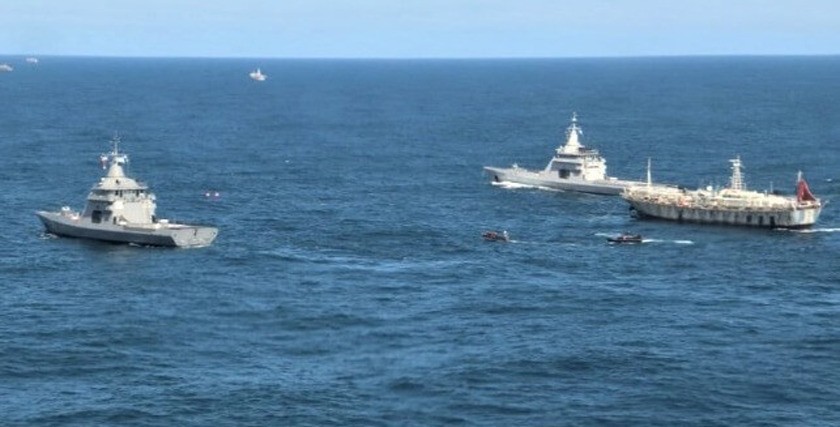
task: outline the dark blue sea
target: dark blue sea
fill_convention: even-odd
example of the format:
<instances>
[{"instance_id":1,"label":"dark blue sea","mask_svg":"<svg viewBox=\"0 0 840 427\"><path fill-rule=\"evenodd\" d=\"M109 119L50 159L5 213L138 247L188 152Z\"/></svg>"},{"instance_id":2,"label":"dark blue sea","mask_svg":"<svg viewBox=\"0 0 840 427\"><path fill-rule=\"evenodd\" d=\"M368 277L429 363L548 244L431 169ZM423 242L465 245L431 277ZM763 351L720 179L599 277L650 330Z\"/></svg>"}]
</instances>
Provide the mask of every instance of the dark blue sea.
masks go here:
<instances>
[{"instance_id":1,"label":"dark blue sea","mask_svg":"<svg viewBox=\"0 0 840 427\"><path fill-rule=\"evenodd\" d=\"M524 60L267 60L42 58L36 66L11 56L14 72L0 74L0 372L0 425L353 426L429 425L500 426L840 426L840 205L840 56L825 57L728 57ZM651 157L654 180L692 187L727 184L730 157L742 156L747 187L792 193L800 169L816 195L828 202L816 227L804 232L746 229L634 220L621 198L494 186L482 172L484 165L545 167L575 111L587 145L602 151L612 176L640 180ZM169 249L98 243L46 235L34 212L69 205L79 210L100 173L98 158L116 132L131 160L128 171L157 192L159 218L217 225L221 232L212 247ZM644 234L646 244L609 246L604 238L625 231ZM482 230L509 230L513 244L483 242ZM258 66L270 77L260 84L247 77Z\"/></svg>"}]
</instances>

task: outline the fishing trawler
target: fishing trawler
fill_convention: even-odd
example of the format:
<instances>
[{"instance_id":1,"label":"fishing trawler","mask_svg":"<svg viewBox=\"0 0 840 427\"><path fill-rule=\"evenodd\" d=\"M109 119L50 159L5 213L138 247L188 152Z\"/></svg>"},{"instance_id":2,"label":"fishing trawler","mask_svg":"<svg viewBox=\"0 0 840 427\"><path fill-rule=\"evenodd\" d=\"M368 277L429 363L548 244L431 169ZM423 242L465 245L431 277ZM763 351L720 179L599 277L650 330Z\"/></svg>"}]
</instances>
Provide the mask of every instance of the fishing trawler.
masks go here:
<instances>
[{"instance_id":1,"label":"fishing trawler","mask_svg":"<svg viewBox=\"0 0 840 427\"><path fill-rule=\"evenodd\" d=\"M77 212L66 206L55 212L40 211L36 213L49 233L62 236L155 246L195 247L210 245L217 235L219 229L209 226L189 225L176 223L155 217L156 198L146 185L126 176L123 168L128 162L127 154L119 152L118 145L119 141L116 137L112 142L113 148L109 154L100 156L102 167L108 171L91 190L87 198L87 204L83 212Z\"/></svg>"},{"instance_id":2,"label":"fishing trawler","mask_svg":"<svg viewBox=\"0 0 840 427\"><path fill-rule=\"evenodd\" d=\"M565 144L556 148L554 156L543 170L529 170L513 164L511 168L502 168L486 166L484 170L490 175L495 183L501 183L505 182L528 185L559 190L609 195L620 195L625 188L634 185L643 184L643 182L623 180L607 176L606 161L597 150L587 148L579 142L583 132L577 123L577 115L572 114L571 125L567 128Z\"/></svg>"},{"instance_id":3,"label":"fishing trawler","mask_svg":"<svg viewBox=\"0 0 840 427\"><path fill-rule=\"evenodd\" d=\"M650 164L648 164L647 184L627 188L621 196L629 202L631 215L642 218L647 217L678 221L772 228L803 228L812 226L818 219L822 206L821 201L812 194L807 183L799 172L795 196L783 196L770 193L747 190L744 184L741 169L742 165L740 157L730 160L732 173L728 187L717 189L711 187L690 191L676 187L656 186L651 185Z\"/></svg>"}]
</instances>

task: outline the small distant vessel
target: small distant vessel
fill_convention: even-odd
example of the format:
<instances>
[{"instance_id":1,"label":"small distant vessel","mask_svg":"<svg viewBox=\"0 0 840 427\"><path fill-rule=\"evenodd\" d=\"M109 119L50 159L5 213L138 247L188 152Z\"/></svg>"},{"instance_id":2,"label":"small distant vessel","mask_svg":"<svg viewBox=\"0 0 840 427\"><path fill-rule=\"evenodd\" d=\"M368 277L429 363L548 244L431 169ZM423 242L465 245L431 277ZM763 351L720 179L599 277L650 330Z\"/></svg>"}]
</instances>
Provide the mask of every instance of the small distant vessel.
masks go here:
<instances>
[{"instance_id":1,"label":"small distant vessel","mask_svg":"<svg viewBox=\"0 0 840 427\"><path fill-rule=\"evenodd\" d=\"M730 160L732 173L728 187L721 189L708 188L691 191L675 187L655 186L650 185L650 165L648 165L648 183L644 185L630 187L621 196L629 202L631 214L640 218L647 217L678 221L772 228L800 228L809 227L817 221L822 207L821 201L812 194L800 171L797 177L796 196L784 196L771 193L747 190L743 182L741 170L742 165L740 157Z\"/></svg>"},{"instance_id":2,"label":"small distant vessel","mask_svg":"<svg viewBox=\"0 0 840 427\"><path fill-rule=\"evenodd\" d=\"M0 63L0 72L10 72L14 70L14 68L10 65L6 63L2 63L1 65Z\"/></svg>"},{"instance_id":3,"label":"small distant vessel","mask_svg":"<svg viewBox=\"0 0 840 427\"><path fill-rule=\"evenodd\" d=\"M66 206L56 212L40 211L36 213L48 231L55 235L144 245L186 247L208 246L218 234L218 228L207 226L189 225L170 222L165 219L159 219L155 216L156 198L146 185L126 176L123 167L128 163L128 156L118 150L118 139L114 138L112 152L99 158L104 170L107 166L107 173L91 190L87 198L87 204L84 211L79 213Z\"/></svg>"},{"instance_id":4,"label":"small distant vessel","mask_svg":"<svg viewBox=\"0 0 840 427\"><path fill-rule=\"evenodd\" d=\"M531 170L520 168L517 164L513 164L511 168L484 167L485 171L491 176L494 182L508 182L569 191L608 195L618 195L627 187L644 183L640 181L629 181L607 176L606 161L596 150L587 148L580 143L582 131L577 122L577 116L573 113L571 123L566 132L566 143L557 148L553 157L543 170Z\"/></svg>"},{"instance_id":5,"label":"small distant vessel","mask_svg":"<svg viewBox=\"0 0 840 427\"><path fill-rule=\"evenodd\" d=\"M28 57L24 60L28 63L31 64L36 64L39 62L38 58L32 57Z\"/></svg>"},{"instance_id":6,"label":"small distant vessel","mask_svg":"<svg viewBox=\"0 0 840 427\"><path fill-rule=\"evenodd\" d=\"M496 231L487 231L482 233L482 237L487 241L504 242L509 242L510 238L508 232L505 230L500 233Z\"/></svg>"},{"instance_id":7,"label":"small distant vessel","mask_svg":"<svg viewBox=\"0 0 840 427\"><path fill-rule=\"evenodd\" d=\"M621 233L620 235L612 237L608 237L607 241L611 243L622 244L635 244L643 242L642 236L638 234Z\"/></svg>"},{"instance_id":8,"label":"small distant vessel","mask_svg":"<svg viewBox=\"0 0 840 427\"><path fill-rule=\"evenodd\" d=\"M250 78L256 81L265 81L267 77L267 75L263 74L259 68L258 68L254 71L253 71L249 74Z\"/></svg>"}]
</instances>

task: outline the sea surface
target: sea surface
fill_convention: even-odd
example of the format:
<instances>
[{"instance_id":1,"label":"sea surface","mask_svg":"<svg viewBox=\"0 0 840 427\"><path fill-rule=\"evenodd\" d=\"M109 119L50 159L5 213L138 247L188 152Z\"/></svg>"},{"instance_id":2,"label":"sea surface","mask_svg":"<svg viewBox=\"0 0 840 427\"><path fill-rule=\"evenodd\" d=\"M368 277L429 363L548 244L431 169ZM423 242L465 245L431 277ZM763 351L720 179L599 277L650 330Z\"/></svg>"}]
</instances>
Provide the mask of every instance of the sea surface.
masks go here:
<instances>
[{"instance_id":1,"label":"sea surface","mask_svg":"<svg viewBox=\"0 0 840 427\"><path fill-rule=\"evenodd\" d=\"M499 60L394 60L122 59L43 57L34 66L17 57L4 57L16 70L0 74L0 338L0 425L266 426L515 425L564 426L833 426L840 425L840 271L840 80L840 56ZM741 155L747 187L792 193L800 169L816 195L828 202L816 227L800 233L632 220L622 199L490 184L483 165L543 168L560 142L573 112L578 114L585 144L602 151L612 176L642 180L649 157L654 180L692 187L727 184L730 158ZM130 156L129 174L149 184L158 196L158 217L219 226L220 235L211 247L170 249L99 243L46 235L34 212L41 209L82 208L88 191L102 173L97 161L116 133ZM626 231L646 236L642 245L608 245L605 237ZM508 244L483 242L482 231L507 229L514 241ZM269 78L260 84L247 77L258 66Z\"/></svg>"}]
</instances>

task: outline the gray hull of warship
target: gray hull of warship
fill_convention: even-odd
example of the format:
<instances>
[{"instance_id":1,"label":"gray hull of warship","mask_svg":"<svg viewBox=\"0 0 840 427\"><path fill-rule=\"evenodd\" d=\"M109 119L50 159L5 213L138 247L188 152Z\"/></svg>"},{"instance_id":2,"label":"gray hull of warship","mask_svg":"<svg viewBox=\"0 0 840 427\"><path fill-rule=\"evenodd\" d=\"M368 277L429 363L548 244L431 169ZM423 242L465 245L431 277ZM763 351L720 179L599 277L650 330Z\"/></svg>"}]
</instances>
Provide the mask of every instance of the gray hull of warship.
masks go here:
<instances>
[{"instance_id":1,"label":"gray hull of warship","mask_svg":"<svg viewBox=\"0 0 840 427\"><path fill-rule=\"evenodd\" d=\"M111 224L94 224L86 221L82 221L72 213L66 214L59 212L38 211L36 214L44 225L47 232L59 236L88 239L119 243L128 243L149 246L195 247L210 245L218 234L218 229L214 227L166 223L117 225Z\"/></svg>"},{"instance_id":2,"label":"gray hull of warship","mask_svg":"<svg viewBox=\"0 0 840 427\"><path fill-rule=\"evenodd\" d=\"M627 187L639 184L639 182L622 180L610 177L606 179L595 179L561 178L556 171L530 170L515 166L510 168L491 167L484 167L485 172L492 176L493 182L498 184L511 183L555 190L578 192L603 195L620 195Z\"/></svg>"}]
</instances>

